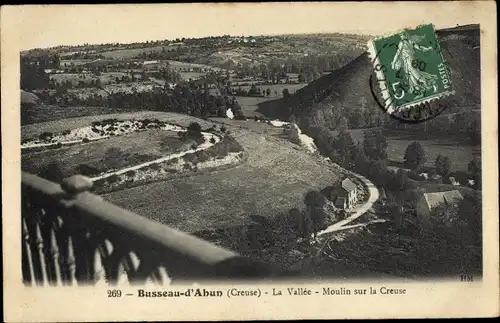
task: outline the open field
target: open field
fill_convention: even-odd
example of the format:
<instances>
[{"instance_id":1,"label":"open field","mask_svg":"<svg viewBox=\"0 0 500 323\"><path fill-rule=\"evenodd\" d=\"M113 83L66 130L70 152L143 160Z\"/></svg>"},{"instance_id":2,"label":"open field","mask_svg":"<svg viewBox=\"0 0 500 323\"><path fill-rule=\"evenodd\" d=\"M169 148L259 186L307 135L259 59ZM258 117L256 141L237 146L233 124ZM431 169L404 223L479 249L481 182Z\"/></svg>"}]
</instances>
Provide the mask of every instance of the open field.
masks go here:
<instances>
[{"instance_id":1,"label":"open field","mask_svg":"<svg viewBox=\"0 0 500 323\"><path fill-rule=\"evenodd\" d=\"M63 128L68 118L73 118L85 116L95 116L98 118L93 121L100 120L100 115L119 112L118 110L113 110L108 107L96 106L78 106L64 107L56 105L42 105L27 106L23 107L21 111L21 126L32 125L32 127L22 128L21 132L24 133L25 129L35 129L31 133L37 134L36 128L42 127L41 123L49 122L55 120L53 124L61 124ZM71 122L67 127L60 130L71 129ZM56 121L61 119L65 119L64 122ZM54 132L51 129L46 131ZM129 112L127 111L121 110L121 112Z\"/></svg>"},{"instance_id":2,"label":"open field","mask_svg":"<svg viewBox=\"0 0 500 323\"><path fill-rule=\"evenodd\" d=\"M108 59L127 59L132 58L138 55L143 53L156 52L161 52L164 47L165 49L165 46L158 46L154 47L143 48L133 49L121 49L99 53Z\"/></svg>"},{"instance_id":3,"label":"open field","mask_svg":"<svg viewBox=\"0 0 500 323\"><path fill-rule=\"evenodd\" d=\"M186 115L174 113L154 111L142 111L122 113L109 113L109 108L105 107L101 107L94 112L101 112L99 114L63 119L59 116L54 116L52 121L42 122L35 124L31 124L21 127L21 139L31 138L37 136L43 132L60 132L65 130L78 128L90 125L93 121L101 121L105 119L111 119L115 118L119 120L140 119L158 119L161 121L167 121L170 123L186 127L192 122L197 122L205 129L212 126L212 122L207 121ZM54 113L58 111L47 111L47 113Z\"/></svg>"},{"instance_id":4,"label":"open field","mask_svg":"<svg viewBox=\"0 0 500 323\"><path fill-rule=\"evenodd\" d=\"M438 154L449 157L451 161L451 171L463 171L467 172L468 163L472 160L474 156L481 154L481 147L472 143L468 140L461 138L456 138L445 136L430 135L425 133L413 133L404 131L384 130L387 137L388 147L387 151L389 161L403 162L404 153L406 149L412 142L416 141L420 143L425 151L427 157L427 161L424 166L431 167L435 167L435 160ZM368 129L354 129L349 131L354 141L358 142L363 141L364 135L364 131L369 130L374 128Z\"/></svg>"},{"instance_id":5,"label":"open field","mask_svg":"<svg viewBox=\"0 0 500 323\"><path fill-rule=\"evenodd\" d=\"M467 172L468 163L472 160L474 156L481 154L481 147L468 142L462 139L449 137L429 136L425 136L425 134L413 134L402 131L391 131L387 133L388 141L388 154L389 160L403 162L404 153L409 144L417 140L422 146L426 153L427 159L425 166L434 168L437 155L440 154L449 157L451 161L451 171L463 171Z\"/></svg>"},{"instance_id":6,"label":"open field","mask_svg":"<svg viewBox=\"0 0 500 323\"><path fill-rule=\"evenodd\" d=\"M191 80L189 79L195 80L199 79L205 76L208 73L200 72L181 72L179 73L183 81L184 80Z\"/></svg>"},{"instance_id":7,"label":"open field","mask_svg":"<svg viewBox=\"0 0 500 323\"><path fill-rule=\"evenodd\" d=\"M121 78L124 76L129 75L128 73L118 72L103 72L100 76L96 76L96 75L92 73L86 74L76 74L70 73L54 74L50 75L50 79L55 81L59 84L63 82L70 81L73 85L77 85L80 81L84 81L86 84L90 84L90 81L100 79L101 84L105 84L116 83L116 77ZM138 79L140 79L141 75L133 75Z\"/></svg>"},{"instance_id":8,"label":"open field","mask_svg":"<svg viewBox=\"0 0 500 323\"><path fill-rule=\"evenodd\" d=\"M168 60L170 68L174 69L175 70L183 70L193 68L205 69L212 70L221 70L221 68L211 66L203 64L192 63L177 61L172 60Z\"/></svg>"},{"instance_id":9,"label":"open field","mask_svg":"<svg viewBox=\"0 0 500 323\"><path fill-rule=\"evenodd\" d=\"M237 96L235 97L242 109L244 115L248 117L252 117L256 115L259 116L263 116L263 114L256 112L259 103L264 102L275 99L272 95L268 97L247 97Z\"/></svg>"},{"instance_id":10,"label":"open field","mask_svg":"<svg viewBox=\"0 0 500 323\"><path fill-rule=\"evenodd\" d=\"M283 84L261 85L256 85L257 88L260 88L261 91L269 88L271 90L271 94L269 97L274 99L278 97L282 97L283 95L282 93L285 88L288 89L291 94L296 93L294 92L308 85L306 84L308 83L303 83L299 84ZM248 85L242 86L234 85L233 84L232 89L236 89L241 88L241 89L246 91L250 90L251 86L252 85ZM275 92L275 90L277 92L277 96Z\"/></svg>"},{"instance_id":11,"label":"open field","mask_svg":"<svg viewBox=\"0 0 500 323\"><path fill-rule=\"evenodd\" d=\"M41 152L27 153L22 155L21 163L23 171L34 173L39 173L46 165L52 161L57 161L65 177L79 173L78 165L84 164L89 166L96 170L96 174L108 171L112 169L119 169L154 160L173 153L188 150L194 141L189 140L181 141L175 132L160 130L149 130L144 132L136 132L84 144L80 144L61 148L54 150L46 150Z\"/></svg>"},{"instance_id":12,"label":"open field","mask_svg":"<svg viewBox=\"0 0 500 323\"><path fill-rule=\"evenodd\" d=\"M336 182L338 174L320 162L319 157L308 154L291 143L244 129L228 126L231 135L240 143L248 154L248 158L246 162L234 168L214 171L209 173L151 184L103 195L107 200L145 216L188 232L194 232L209 228L228 226L236 226L249 222L250 216L257 214L268 217L273 217L294 207L301 207L305 193L312 189L321 189Z\"/></svg>"},{"instance_id":13,"label":"open field","mask_svg":"<svg viewBox=\"0 0 500 323\"><path fill-rule=\"evenodd\" d=\"M66 60L62 59L60 62L60 66L63 67L68 67L74 65L74 66L83 65L85 64L93 61L93 59L80 59Z\"/></svg>"}]
</instances>

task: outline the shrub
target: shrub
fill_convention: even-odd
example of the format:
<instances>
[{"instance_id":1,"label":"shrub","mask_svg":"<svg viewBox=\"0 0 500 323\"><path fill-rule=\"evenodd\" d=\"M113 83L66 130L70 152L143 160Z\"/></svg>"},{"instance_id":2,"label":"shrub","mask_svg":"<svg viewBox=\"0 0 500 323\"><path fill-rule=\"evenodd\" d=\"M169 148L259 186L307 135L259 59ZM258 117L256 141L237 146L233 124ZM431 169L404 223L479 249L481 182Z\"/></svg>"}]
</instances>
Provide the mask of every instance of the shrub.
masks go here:
<instances>
[{"instance_id":1,"label":"shrub","mask_svg":"<svg viewBox=\"0 0 500 323\"><path fill-rule=\"evenodd\" d=\"M158 165L160 164L154 163L150 165L150 168L153 170L159 170L161 167Z\"/></svg>"},{"instance_id":2,"label":"shrub","mask_svg":"<svg viewBox=\"0 0 500 323\"><path fill-rule=\"evenodd\" d=\"M90 166L86 164L80 164L76 169L79 174L86 176L94 176L99 174L100 172L97 168Z\"/></svg>"},{"instance_id":3,"label":"shrub","mask_svg":"<svg viewBox=\"0 0 500 323\"><path fill-rule=\"evenodd\" d=\"M133 177L137 174L136 173L134 170L130 170L126 172L126 176L129 177Z\"/></svg>"},{"instance_id":4,"label":"shrub","mask_svg":"<svg viewBox=\"0 0 500 323\"><path fill-rule=\"evenodd\" d=\"M191 131L200 133L202 129L198 122L193 122L191 123L190 123L188 127L186 128Z\"/></svg>"},{"instance_id":5,"label":"shrub","mask_svg":"<svg viewBox=\"0 0 500 323\"><path fill-rule=\"evenodd\" d=\"M183 168L187 170L191 169L191 165L189 163L185 163L183 166Z\"/></svg>"},{"instance_id":6,"label":"shrub","mask_svg":"<svg viewBox=\"0 0 500 323\"><path fill-rule=\"evenodd\" d=\"M39 137L40 140L45 140L50 138L53 137L53 133L51 132L44 132L40 134Z\"/></svg>"},{"instance_id":7,"label":"shrub","mask_svg":"<svg viewBox=\"0 0 500 323\"><path fill-rule=\"evenodd\" d=\"M88 143L91 141L86 137L84 138L83 138L82 142L84 143Z\"/></svg>"},{"instance_id":8,"label":"shrub","mask_svg":"<svg viewBox=\"0 0 500 323\"><path fill-rule=\"evenodd\" d=\"M103 187L106 183L106 179L98 179L100 180L93 181L93 187L95 188L99 188Z\"/></svg>"},{"instance_id":9,"label":"shrub","mask_svg":"<svg viewBox=\"0 0 500 323\"><path fill-rule=\"evenodd\" d=\"M62 130L62 135L68 135L72 132L69 130L64 130L63 132Z\"/></svg>"},{"instance_id":10,"label":"shrub","mask_svg":"<svg viewBox=\"0 0 500 323\"><path fill-rule=\"evenodd\" d=\"M211 137L213 138L210 138L209 142L212 144L215 144L216 142L215 138Z\"/></svg>"},{"instance_id":11,"label":"shrub","mask_svg":"<svg viewBox=\"0 0 500 323\"><path fill-rule=\"evenodd\" d=\"M227 128L226 127L222 125L220 128L221 132L226 132Z\"/></svg>"},{"instance_id":12,"label":"shrub","mask_svg":"<svg viewBox=\"0 0 500 323\"><path fill-rule=\"evenodd\" d=\"M120 179L120 177L116 174L112 174L114 175L109 176L107 179L109 183L115 183L119 181Z\"/></svg>"},{"instance_id":13,"label":"shrub","mask_svg":"<svg viewBox=\"0 0 500 323\"><path fill-rule=\"evenodd\" d=\"M421 176L415 171L414 172L413 170L408 172L408 178L419 181L421 181L425 180L425 177Z\"/></svg>"}]
</instances>

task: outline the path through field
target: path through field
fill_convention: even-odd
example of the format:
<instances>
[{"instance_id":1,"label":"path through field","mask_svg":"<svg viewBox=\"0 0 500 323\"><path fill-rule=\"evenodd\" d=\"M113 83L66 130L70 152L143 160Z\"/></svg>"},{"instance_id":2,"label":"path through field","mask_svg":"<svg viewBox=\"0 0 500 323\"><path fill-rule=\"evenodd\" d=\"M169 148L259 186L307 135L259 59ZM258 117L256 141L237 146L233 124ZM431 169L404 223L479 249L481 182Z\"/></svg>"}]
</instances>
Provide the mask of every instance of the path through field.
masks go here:
<instances>
[{"instance_id":1,"label":"path through field","mask_svg":"<svg viewBox=\"0 0 500 323\"><path fill-rule=\"evenodd\" d=\"M150 161L105 173L90 179L94 181L112 176L113 175L119 175L130 171L135 170L155 164L161 163L175 158L179 158L202 150L206 150L221 140L220 137L214 134L206 132L201 132L204 139L204 142L196 147L196 148L168 155L155 160ZM186 132L187 128L168 124L161 128L162 130L178 132ZM34 143L30 144L22 145L20 149L24 149L38 147L53 146L53 143ZM83 143L83 138L78 140L64 141L60 141L61 145L66 145L78 143ZM111 136L96 136L93 138L87 138L91 141L106 139Z\"/></svg>"}]
</instances>

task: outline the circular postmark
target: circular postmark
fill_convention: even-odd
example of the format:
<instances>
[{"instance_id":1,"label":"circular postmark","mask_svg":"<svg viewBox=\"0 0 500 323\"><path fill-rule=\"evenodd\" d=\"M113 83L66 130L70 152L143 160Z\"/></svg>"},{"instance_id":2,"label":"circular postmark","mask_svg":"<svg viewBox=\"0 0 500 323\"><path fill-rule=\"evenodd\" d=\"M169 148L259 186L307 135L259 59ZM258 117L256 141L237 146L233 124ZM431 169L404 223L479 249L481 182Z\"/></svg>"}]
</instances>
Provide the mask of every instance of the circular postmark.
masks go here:
<instances>
[{"instance_id":1,"label":"circular postmark","mask_svg":"<svg viewBox=\"0 0 500 323\"><path fill-rule=\"evenodd\" d=\"M368 48L374 70L369 81L370 90L376 102L384 111L400 121L414 123L422 122L435 117L443 112L447 108L446 100L442 99L454 93L451 84L451 73L444 61L433 25L425 25L412 30L405 30L390 36L369 41Z\"/></svg>"}]
</instances>

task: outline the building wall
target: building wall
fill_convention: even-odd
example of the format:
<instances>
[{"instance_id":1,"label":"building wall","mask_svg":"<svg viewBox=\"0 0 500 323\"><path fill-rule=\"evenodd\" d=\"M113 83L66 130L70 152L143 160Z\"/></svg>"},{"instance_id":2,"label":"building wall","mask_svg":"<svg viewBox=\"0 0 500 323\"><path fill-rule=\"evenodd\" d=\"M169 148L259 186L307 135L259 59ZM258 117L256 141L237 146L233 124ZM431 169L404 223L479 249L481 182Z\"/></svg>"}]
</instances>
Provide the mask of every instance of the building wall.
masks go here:
<instances>
[{"instance_id":1,"label":"building wall","mask_svg":"<svg viewBox=\"0 0 500 323\"><path fill-rule=\"evenodd\" d=\"M423 230L429 230L431 229L430 220L430 211L428 207L427 203L424 197L423 197L417 202L416 207L417 216L419 217L422 231Z\"/></svg>"}]
</instances>

